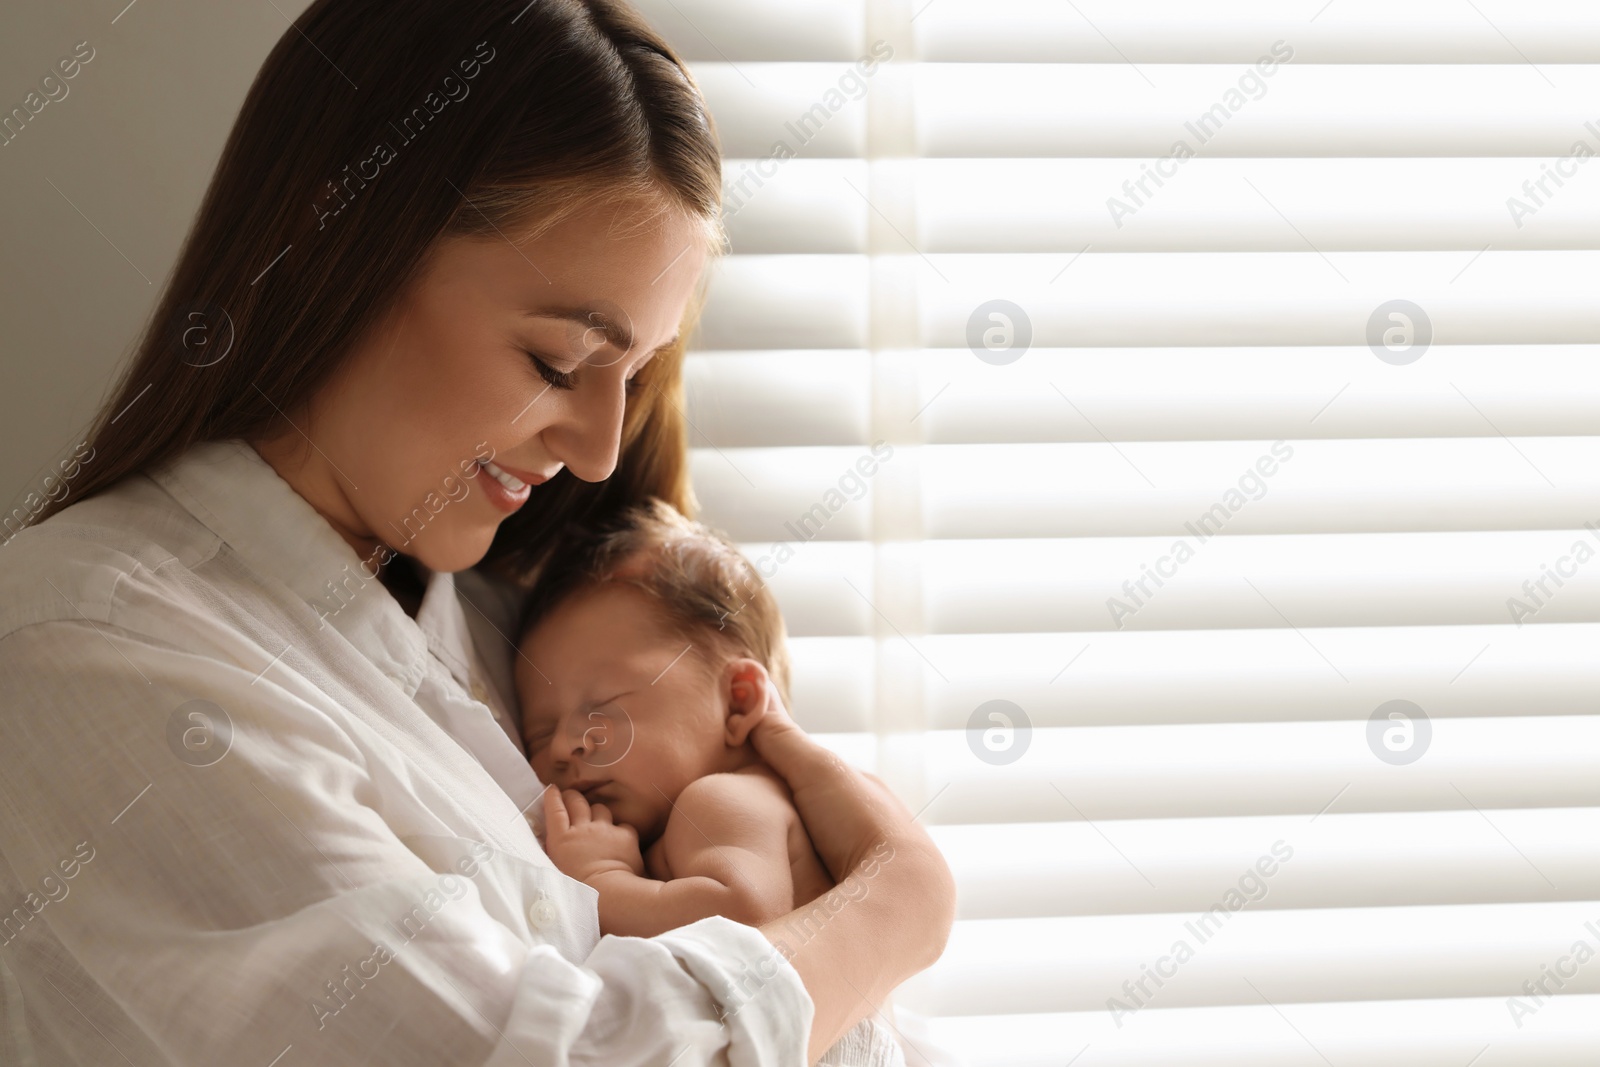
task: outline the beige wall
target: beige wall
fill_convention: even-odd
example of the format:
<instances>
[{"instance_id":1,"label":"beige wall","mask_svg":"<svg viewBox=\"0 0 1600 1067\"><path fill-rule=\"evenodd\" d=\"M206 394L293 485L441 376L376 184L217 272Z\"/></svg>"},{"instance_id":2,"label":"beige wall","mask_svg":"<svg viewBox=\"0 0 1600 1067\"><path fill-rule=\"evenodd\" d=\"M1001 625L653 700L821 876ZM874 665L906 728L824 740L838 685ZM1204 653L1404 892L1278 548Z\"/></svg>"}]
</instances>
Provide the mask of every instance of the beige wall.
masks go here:
<instances>
[{"instance_id":1,"label":"beige wall","mask_svg":"<svg viewBox=\"0 0 1600 1067\"><path fill-rule=\"evenodd\" d=\"M79 42L88 41L94 55L14 139L0 148L0 409L0 497L9 512L77 444L136 340L169 274L234 117L262 60L310 0L139 0L124 11L126 0L76 0L61 4L8 0L0 9L0 113L10 113Z\"/></svg>"}]
</instances>

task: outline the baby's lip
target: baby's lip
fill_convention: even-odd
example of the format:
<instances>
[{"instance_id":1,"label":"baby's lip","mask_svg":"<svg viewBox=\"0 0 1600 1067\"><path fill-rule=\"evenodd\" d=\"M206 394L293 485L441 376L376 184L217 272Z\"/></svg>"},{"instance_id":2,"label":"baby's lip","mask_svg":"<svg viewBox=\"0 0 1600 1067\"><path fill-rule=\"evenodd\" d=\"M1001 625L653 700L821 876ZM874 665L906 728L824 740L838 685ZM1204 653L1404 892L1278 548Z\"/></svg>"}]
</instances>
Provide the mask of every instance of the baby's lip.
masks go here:
<instances>
[{"instance_id":1,"label":"baby's lip","mask_svg":"<svg viewBox=\"0 0 1600 1067\"><path fill-rule=\"evenodd\" d=\"M610 784L609 781L579 781L570 784L564 788L575 790L583 794L586 800L591 798L591 794Z\"/></svg>"}]
</instances>

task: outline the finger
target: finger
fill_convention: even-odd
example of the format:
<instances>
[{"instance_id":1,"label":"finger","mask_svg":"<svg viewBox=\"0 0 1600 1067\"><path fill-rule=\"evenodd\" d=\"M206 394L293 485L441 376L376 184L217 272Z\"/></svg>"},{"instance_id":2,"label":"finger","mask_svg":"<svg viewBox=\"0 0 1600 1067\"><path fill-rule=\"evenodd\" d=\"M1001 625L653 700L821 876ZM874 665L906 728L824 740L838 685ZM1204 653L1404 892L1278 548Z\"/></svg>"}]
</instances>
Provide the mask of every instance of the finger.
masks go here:
<instances>
[{"instance_id":1,"label":"finger","mask_svg":"<svg viewBox=\"0 0 1600 1067\"><path fill-rule=\"evenodd\" d=\"M772 718L781 725L796 725L785 704L780 691L769 675L763 674L762 681L764 692L764 707L763 718Z\"/></svg>"},{"instance_id":2,"label":"finger","mask_svg":"<svg viewBox=\"0 0 1600 1067\"><path fill-rule=\"evenodd\" d=\"M809 736L790 716L775 685L768 680L765 685L767 696L764 714L754 725L749 736L752 744L768 765L787 781L791 790L804 781L819 777L818 762L832 766L843 762Z\"/></svg>"},{"instance_id":3,"label":"finger","mask_svg":"<svg viewBox=\"0 0 1600 1067\"><path fill-rule=\"evenodd\" d=\"M762 713L754 725L752 737L765 733L769 739L775 735L785 733L792 729L797 730L798 726L788 712L779 689L769 676L762 676L761 685L763 691L761 695Z\"/></svg>"},{"instance_id":4,"label":"finger","mask_svg":"<svg viewBox=\"0 0 1600 1067\"><path fill-rule=\"evenodd\" d=\"M565 801L569 820L572 825L577 825L591 821L591 813L589 804L583 794L575 790L565 790L561 793Z\"/></svg>"},{"instance_id":5,"label":"finger","mask_svg":"<svg viewBox=\"0 0 1600 1067\"><path fill-rule=\"evenodd\" d=\"M565 832L570 826L567 809L563 804L560 792L552 786L547 786L541 796L541 802L547 834Z\"/></svg>"},{"instance_id":6,"label":"finger","mask_svg":"<svg viewBox=\"0 0 1600 1067\"><path fill-rule=\"evenodd\" d=\"M612 814L606 805L602 803L595 803L591 805L591 814L594 821L601 822L608 824L613 824L613 819Z\"/></svg>"}]
</instances>

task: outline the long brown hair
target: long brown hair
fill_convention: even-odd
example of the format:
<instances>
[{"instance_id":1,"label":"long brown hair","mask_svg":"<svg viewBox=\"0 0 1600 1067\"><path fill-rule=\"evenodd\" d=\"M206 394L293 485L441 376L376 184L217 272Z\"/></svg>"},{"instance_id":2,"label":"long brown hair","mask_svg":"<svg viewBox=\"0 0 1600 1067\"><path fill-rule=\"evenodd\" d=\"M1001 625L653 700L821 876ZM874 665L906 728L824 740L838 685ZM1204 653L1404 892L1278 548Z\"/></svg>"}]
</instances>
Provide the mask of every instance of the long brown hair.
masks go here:
<instances>
[{"instance_id":1,"label":"long brown hair","mask_svg":"<svg viewBox=\"0 0 1600 1067\"><path fill-rule=\"evenodd\" d=\"M171 279L87 440L95 450L65 494L40 512L40 520L204 441L264 437L303 407L363 334L416 278L435 242L452 236L535 235L584 204L643 199L698 220L712 256L723 250L720 157L711 117L685 65L630 5L618 0L317 0L276 43L246 97ZM481 566L513 579L529 574L563 531L602 522L632 502L657 495L692 516L681 373L683 352L704 296L703 284L674 345L639 371L644 385L628 400L617 470L603 483L584 483L565 469L502 525Z\"/></svg>"}]
</instances>

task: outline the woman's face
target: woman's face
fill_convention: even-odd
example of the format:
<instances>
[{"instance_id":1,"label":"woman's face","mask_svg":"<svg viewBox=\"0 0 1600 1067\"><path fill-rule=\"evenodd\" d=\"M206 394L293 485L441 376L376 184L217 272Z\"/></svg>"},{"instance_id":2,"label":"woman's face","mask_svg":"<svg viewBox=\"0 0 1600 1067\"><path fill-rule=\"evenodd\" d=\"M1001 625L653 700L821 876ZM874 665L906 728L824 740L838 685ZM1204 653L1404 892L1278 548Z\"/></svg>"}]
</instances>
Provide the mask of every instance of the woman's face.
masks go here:
<instances>
[{"instance_id":1,"label":"woman's face","mask_svg":"<svg viewBox=\"0 0 1600 1067\"><path fill-rule=\"evenodd\" d=\"M671 345L705 263L706 252L696 226L680 214L665 214L633 236L611 236L610 227L643 207L637 204L594 207L576 212L531 241L517 235L447 239L436 248L419 279L386 317L361 338L294 428L256 446L264 458L331 523L364 560L381 552L380 542L436 571L461 571L483 558L501 521L527 501L531 487L566 468L583 481L604 481L617 465L625 399L637 386L629 382L658 349Z\"/></svg>"}]
</instances>

